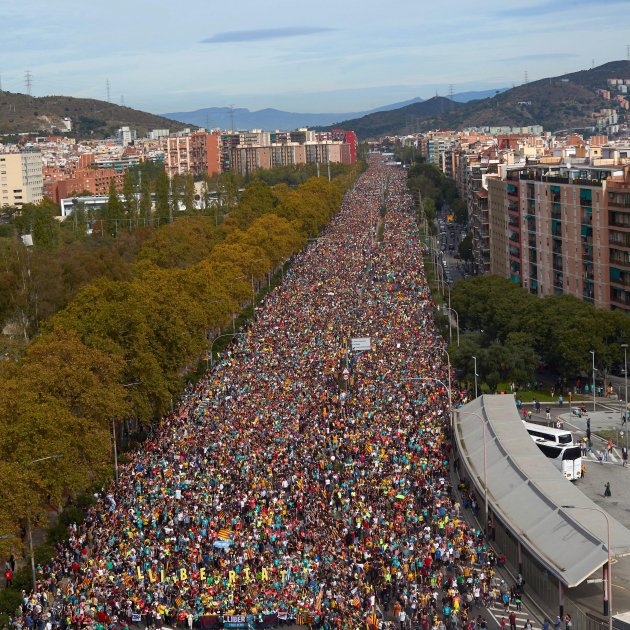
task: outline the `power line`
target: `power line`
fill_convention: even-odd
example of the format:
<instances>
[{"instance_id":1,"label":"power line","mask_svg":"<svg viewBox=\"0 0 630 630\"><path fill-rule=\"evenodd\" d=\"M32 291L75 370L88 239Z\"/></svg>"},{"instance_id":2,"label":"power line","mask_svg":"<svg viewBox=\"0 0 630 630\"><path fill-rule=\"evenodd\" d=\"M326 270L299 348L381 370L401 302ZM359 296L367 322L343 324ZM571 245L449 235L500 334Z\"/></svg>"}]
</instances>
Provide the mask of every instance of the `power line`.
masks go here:
<instances>
[{"instance_id":1,"label":"power line","mask_svg":"<svg viewBox=\"0 0 630 630\"><path fill-rule=\"evenodd\" d=\"M25 80L26 92L30 97L32 94L32 90L33 76L30 70L25 71Z\"/></svg>"},{"instance_id":2,"label":"power line","mask_svg":"<svg viewBox=\"0 0 630 630\"><path fill-rule=\"evenodd\" d=\"M108 78L106 81L106 99L108 103L109 101L110 103L111 99L110 82Z\"/></svg>"},{"instance_id":3,"label":"power line","mask_svg":"<svg viewBox=\"0 0 630 630\"><path fill-rule=\"evenodd\" d=\"M626 47L626 55L628 60L630 60L630 45L629 43Z\"/></svg>"},{"instance_id":4,"label":"power line","mask_svg":"<svg viewBox=\"0 0 630 630\"><path fill-rule=\"evenodd\" d=\"M124 95L121 95L120 98L120 105L124 107L125 105Z\"/></svg>"},{"instance_id":5,"label":"power line","mask_svg":"<svg viewBox=\"0 0 630 630\"><path fill-rule=\"evenodd\" d=\"M449 84L449 99L452 100L453 100L454 89L454 85L453 84Z\"/></svg>"},{"instance_id":6,"label":"power line","mask_svg":"<svg viewBox=\"0 0 630 630\"><path fill-rule=\"evenodd\" d=\"M525 71L524 74L524 83L527 84L528 84L528 71Z\"/></svg>"}]
</instances>

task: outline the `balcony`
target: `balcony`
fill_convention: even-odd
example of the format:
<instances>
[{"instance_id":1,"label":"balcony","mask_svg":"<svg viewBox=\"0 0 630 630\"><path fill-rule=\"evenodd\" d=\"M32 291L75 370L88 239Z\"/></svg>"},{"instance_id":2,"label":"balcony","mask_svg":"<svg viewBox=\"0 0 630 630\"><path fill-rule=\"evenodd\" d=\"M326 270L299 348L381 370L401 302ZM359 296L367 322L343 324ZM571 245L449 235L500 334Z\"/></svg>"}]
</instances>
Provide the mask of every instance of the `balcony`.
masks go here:
<instances>
[{"instance_id":1,"label":"balcony","mask_svg":"<svg viewBox=\"0 0 630 630\"><path fill-rule=\"evenodd\" d=\"M611 303L616 306L624 310L628 310L630 307L630 293L621 289L611 288Z\"/></svg>"}]
</instances>

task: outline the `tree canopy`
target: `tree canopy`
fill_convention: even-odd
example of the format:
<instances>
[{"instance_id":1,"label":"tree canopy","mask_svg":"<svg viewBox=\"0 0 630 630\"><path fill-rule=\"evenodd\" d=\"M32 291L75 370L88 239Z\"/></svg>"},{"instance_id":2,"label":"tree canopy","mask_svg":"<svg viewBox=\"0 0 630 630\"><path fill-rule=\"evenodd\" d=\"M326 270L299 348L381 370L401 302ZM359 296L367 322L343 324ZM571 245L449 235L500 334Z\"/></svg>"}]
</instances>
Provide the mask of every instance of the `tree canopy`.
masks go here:
<instances>
[{"instance_id":1,"label":"tree canopy","mask_svg":"<svg viewBox=\"0 0 630 630\"><path fill-rule=\"evenodd\" d=\"M208 339L218 334L242 308L253 302L253 294L332 217L339 207L344 193L359 171L350 169L329 183L323 176L288 188L284 183L271 187L262 179L253 179L231 211L228 220L218 225L214 217L187 211L168 224L126 231L116 230L115 217L137 211L131 200L131 177L127 183L126 200L111 194L104 233L53 245L47 242L27 250L15 234L0 241L0 321L11 324L28 343L16 361L0 361L0 469L6 476L0 495L0 526L5 533L18 532L25 514L42 523L51 502L56 505L111 473L111 420L131 417L145 425L162 416L182 388L186 372L208 349ZM191 182L181 181L183 205L190 206ZM54 454L63 456L31 466L31 460ZM33 216L50 216L41 208L34 208ZM166 188L159 171L155 176L156 185Z\"/></svg>"},{"instance_id":2,"label":"tree canopy","mask_svg":"<svg viewBox=\"0 0 630 630\"><path fill-rule=\"evenodd\" d=\"M469 377L473 374L468 357L479 356L478 371L490 385L507 379L523 383L534 378L535 369L542 365L562 379L570 379L591 371L592 365L591 351L595 351L596 367L604 373L623 363L622 343L630 343L630 319L621 312L601 310L573 296L551 296L539 298L509 280L495 276L477 276L455 283L451 293L451 305L458 312L461 329L466 333L462 336L460 347L455 353L455 363Z\"/></svg>"}]
</instances>

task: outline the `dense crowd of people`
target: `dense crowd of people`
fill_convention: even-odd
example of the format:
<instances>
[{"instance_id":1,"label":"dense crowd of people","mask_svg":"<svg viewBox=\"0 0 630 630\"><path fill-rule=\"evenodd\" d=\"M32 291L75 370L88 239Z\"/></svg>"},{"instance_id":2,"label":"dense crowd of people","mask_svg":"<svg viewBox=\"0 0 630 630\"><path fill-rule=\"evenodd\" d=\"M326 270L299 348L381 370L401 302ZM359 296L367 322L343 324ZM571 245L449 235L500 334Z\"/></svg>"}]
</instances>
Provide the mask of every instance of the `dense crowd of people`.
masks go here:
<instances>
[{"instance_id":1,"label":"dense crowd of people","mask_svg":"<svg viewBox=\"0 0 630 630\"><path fill-rule=\"evenodd\" d=\"M401 628L413 623L423 628L465 627L471 608L498 594L492 584L492 559L481 533L467 528L449 481L450 429L444 342L435 330L413 207L402 168L384 166L375 155L320 238L297 256L283 284L268 295L251 323L203 380L189 389L178 408L161 422L147 442L122 468L119 483L101 494L82 525L70 527L69 538L53 561L39 573L38 592L26 595L18 625L49 630L54 627L122 627L140 620L148 626L175 625L188 627L219 615L244 615L256 620L273 612L279 620L316 623L325 628L355 628L395 621ZM352 351L352 338L370 338L370 350Z\"/></svg>"}]
</instances>

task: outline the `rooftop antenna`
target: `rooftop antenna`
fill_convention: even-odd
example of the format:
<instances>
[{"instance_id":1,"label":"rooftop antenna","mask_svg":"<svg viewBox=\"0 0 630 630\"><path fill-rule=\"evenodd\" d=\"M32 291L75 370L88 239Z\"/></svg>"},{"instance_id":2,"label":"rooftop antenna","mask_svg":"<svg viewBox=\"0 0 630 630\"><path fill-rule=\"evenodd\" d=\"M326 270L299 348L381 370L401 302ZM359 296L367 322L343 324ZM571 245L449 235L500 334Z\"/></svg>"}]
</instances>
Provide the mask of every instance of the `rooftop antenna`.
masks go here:
<instances>
[{"instance_id":1,"label":"rooftop antenna","mask_svg":"<svg viewBox=\"0 0 630 630\"><path fill-rule=\"evenodd\" d=\"M26 92L30 97L32 94L32 76L33 76L30 70L25 71L25 78Z\"/></svg>"},{"instance_id":2,"label":"rooftop antenna","mask_svg":"<svg viewBox=\"0 0 630 630\"><path fill-rule=\"evenodd\" d=\"M107 102L110 102L111 101L111 97L110 82L108 78L106 81L106 98Z\"/></svg>"},{"instance_id":3,"label":"rooftop antenna","mask_svg":"<svg viewBox=\"0 0 630 630\"><path fill-rule=\"evenodd\" d=\"M449 84L449 99L452 100L453 100L454 89L454 85L453 84Z\"/></svg>"},{"instance_id":4,"label":"rooftop antenna","mask_svg":"<svg viewBox=\"0 0 630 630\"><path fill-rule=\"evenodd\" d=\"M235 131L234 122L234 104L230 104L229 106L230 110L231 131L233 132Z\"/></svg>"}]
</instances>

